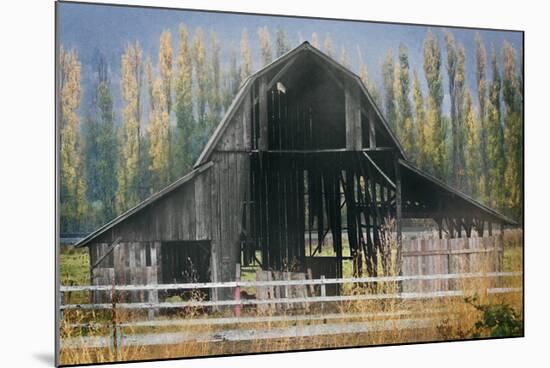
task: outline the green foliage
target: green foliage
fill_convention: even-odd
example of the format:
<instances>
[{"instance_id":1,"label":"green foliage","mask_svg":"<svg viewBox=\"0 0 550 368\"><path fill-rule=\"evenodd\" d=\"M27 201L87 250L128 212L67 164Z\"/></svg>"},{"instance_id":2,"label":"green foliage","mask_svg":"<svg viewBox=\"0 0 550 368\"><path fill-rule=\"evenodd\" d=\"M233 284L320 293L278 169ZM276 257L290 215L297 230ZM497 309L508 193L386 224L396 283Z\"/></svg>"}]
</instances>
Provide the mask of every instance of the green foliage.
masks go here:
<instances>
[{"instance_id":1,"label":"green foliage","mask_svg":"<svg viewBox=\"0 0 550 368\"><path fill-rule=\"evenodd\" d=\"M398 118L397 123L397 132L404 149L410 159L414 160L417 152L416 141L417 132L413 121L412 108L409 95L410 95L410 78L408 52L406 46L402 44L399 47L399 63L396 69L396 87L395 89L396 93Z\"/></svg>"},{"instance_id":2,"label":"green foliage","mask_svg":"<svg viewBox=\"0 0 550 368\"><path fill-rule=\"evenodd\" d=\"M490 189L488 184L489 174L489 166L487 150L487 120L486 115L487 93L486 71L487 55L485 46L478 32L475 37L476 49L476 79L478 90L479 118L480 126L480 157L481 161L480 180L480 198L487 203L490 193Z\"/></svg>"},{"instance_id":3,"label":"green foliage","mask_svg":"<svg viewBox=\"0 0 550 368\"><path fill-rule=\"evenodd\" d=\"M484 183L479 180L481 178L480 153L480 129L473 105L471 95L469 91L466 91L464 101L463 113L464 115L464 122L466 157L466 180L467 178L466 188L472 196L477 197L482 191Z\"/></svg>"},{"instance_id":4,"label":"green foliage","mask_svg":"<svg viewBox=\"0 0 550 368\"><path fill-rule=\"evenodd\" d=\"M80 81L81 65L75 50L66 51L61 47L60 54L59 80L60 92L60 102L59 117L61 137L60 157L61 185L60 191L61 201L61 231L76 231L82 224L86 211L86 184L84 180L84 168L82 154L82 144L80 134L80 119L78 112L80 105L81 90Z\"/></svg>"},{"instance_id":5,"label":"green foliage","mask_svg":"<svg viewBox=\"0 0 550 368\"><path fill-rule=\"evenodd\" d=\"M206 128L206 114L208 95L208 73L205 43L202 28L196 28L193 44L193 62L195 70L196 91L195 92L197 111L197 117L199 128L205 130Z\"/></svg>"},{"instance_id":6,"label":"green foliage","mask_svg":"<svg viewBox=\"0 0 550 368\"><path fill-rule=\"evenodd\" d=\"M173 142L173 153L172 178L178 178L185 174L192 167L192 138L194 130L193 101L192 78L192 59L187 28L182 23L179 28L179 39L174 76L175 78L174 85L176 126L174 134L171 135Z\"/></svg>"},{"instance_id":7,"label":"green foliage","mask_svg":"<svg viewBox=\"0 0 550 368\"><path fill-rule=\"evenodd\" d=\"M286 31L281 27L277 27L276 38L276 57L280 57L281 56L290 50L291 47L288 38Z\"/></svg>"},{"instance_id":8,"label":"green foliage","mask_svg":"<svg viewBox=\"0 0 550 368\"><path fill-rule=\"evenodd\" d=\"M505 115L504 119L505 131L505 143L507 160L505 178L506 195L504 204L508 209L511 215L517 219L521 218L522 210L523 184L522 150L523 152L522 141L523 122L522 117L522 80L517 76L516 52L508 42L504 42L502 50L502 58L504 71L503 86L503 97L505 108Z\"/></svg>"},{"instance_id":9,"label":"green foliage","mask_svg":"<svg viewBox=\"0 0 550 368\"><path fill-rule=\"evenodd\" d=\"M96 111L93 117L86 118L83 135L84 143L85 165L85 172L87 187L87 200L90 205L88 212L86 228L90 230L94 227L98 226L115 216L115 198L117 183L115 176L118 152L116 148L117 140L114 125L113 102L110 87L107 81L101 81L97 87Z\"/></svg>"},{"instance_id":10,"label":"green foliage","mask_svg":"<svg viewBox=\"0 0 550 368\"><path fill-rule=\"evenodd\" d=\"M396 106L395 83L395 69L393 53L390 49L386 55L382 65L382 71L384 90L385 91L384 98L384 104L386 120L388 121L393 131L397 133L397 111Z\"/></svg>"},{"instance_id":11,"label":"green foliage","mask_svg":"<svg viewBox=\"0 0 550 368\"><path fill-rule=\"evenodd\" d=\"M151 78L149 82L152 86L152 94L151 109L149 115L148 133L150 141L149 148L149 155L151 159L150 169L152 174L152 186L154 191L160 190L169 183L170 168L169 167L170 142L169 129L169 117L166 100L162 90L162 80Z\"/></svg>"},{"instance_id":12,"label":"green foliage","mask_svg":"<svg viewBox=\"0 0 550 368\"><path fill-rule=\"evenodd\" d=\"M450 101L451 134L451 151L450 164L451 174L450 181L452 185L459 189L464 189L465 173L463 127L462 113L463 103L465 77L464 64L464 48L461 44L457 50L453 34L449 31L445 31L445 39L447 54L447 68Z\"/></svg>"},{"instance_id":13,"label":"green foliage","mask_svg":"<svg viewBox=\"0 0 550 368\"><path fill-rule=\"evenodd\" d=\"M123 104L123 116L122 127L119 146L121 147L120 158L120 163L118 166L118 185L116 197L116 205L118 213L122 212L138 203L139 199L140 179L140 134L141 112L141 92L143 72L142 50L137 41L135 44L129 44L122 56L122 73L121 84Z\"/></svg>"},{"instance_id":14,"label":"green foliage","mask_svg":"<svg viewBox=\"0 0 550 368\"><path fill-rule=\"evenodd\" d=\"M430 166L431 162L427 143L428 139L428 129L425 108L425 104L421 85L416 71L413 72L413 98L415 109L415 120L417 131L418 145L417 143L418 150L416 157L417 164L423 169L427 171L431 171Z\"/></svg>"},{"instance_id":15,"label":"green foliage","mask_svg":"<svg viewBox=\"0 0 550 368\"><path fill-rule=\"evenodd\" d=\"M441 52L439 43L429 28L424 45L424 61L423 65L428 88L428 102L426 138L427 136L427 148L432 161L434 174L441 179L447 178L447 161L446 122L442 117L443 85L441 70Z\"/></svg>"},{"instance_id":16,"label":"green foliage","mask_svg":"<svg viewBox=\"0 0 550 368\"><path fill-rule=\"evenodd\" d=\"M471 305L477 310L481 312L481 318L474 325L472 335L476 338L488 336L493 337L500 337L523 336L523 321L519 313L514 308L509 305L504 303L494 304L479 304L477 294L473 297L469 297L465 298L465 302Z\"/></svg>"},{"instance_id":17,"label":"green foliage","mask_svg":"<svg viewBox=\"0 0 550 368\"><path fill-rule=\"evenodd\" d=\"M497 59L496 51L493 47L492 58L492 78L487 105L487 122L486 126L487 132L487 150L489 167L487 184L489 191L488 199L491 205L496 208L502 209L505 195L504 190L504 177L505 165L504 142L504 136L501 118L501 79Z\"/></svg>"},{"instance_id":18,"label":"green foliage","mask_svg":"<svg viewBox=\"0 0 550 368\"><path fill-rule=\"evenodd\" d=\"M366 64L364 63L360 49L358 47L359 67L359 76L377 106L381 106L381 97L379 92L375 84L369 75Z\"/></svg>"},{"instance_id":19,"label":"green foliage","mask_svg":"<svg viewBox=\"0 0 550 368\"><path fill-rule=\"evenodd\" d=\"M220 57L220 44L216 32L212 31L211 34L211 39L210 72L210 82L208 90L208 101L209 109L208 118L209 132L211 132L219 122L221 118L222 110L221 72Z\"/></svg>"}]
</instances>

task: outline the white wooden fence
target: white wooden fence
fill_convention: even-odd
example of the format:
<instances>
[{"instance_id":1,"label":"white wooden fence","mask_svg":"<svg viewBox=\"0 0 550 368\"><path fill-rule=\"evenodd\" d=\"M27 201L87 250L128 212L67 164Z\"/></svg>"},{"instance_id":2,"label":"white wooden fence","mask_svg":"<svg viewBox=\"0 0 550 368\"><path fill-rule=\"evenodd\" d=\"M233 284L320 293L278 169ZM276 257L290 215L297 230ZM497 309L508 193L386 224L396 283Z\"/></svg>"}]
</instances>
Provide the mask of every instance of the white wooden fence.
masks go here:
<instances>
[{"instance_id":1,"label":"white wooden fence","mask_svg":"<svg viewBox=\"0 0 550 368\"><path fill-rule=\"evenodd\" d=\"M362 294L327 296L325 286L331 284L355 284L362 285L380 283L390 283L417 282L492 278L496 280L506 277L516 277L521 276L522 272L493 272L489 273L465 273L392 276L352 278L344 278L293 280L252 281L241 281L176 284L138 285L102 285L62 286L60 290L62 294L74 292L113 291L139 291L182 290L225 288L254 288L283 286L288 287L309 285L318 286L318 291L313 295L267 299L257 299L205 300L174 302L154 302L116 303L116 308L127 309L152 309L198 307L214 307L277 304L345 302L363 300L406 299L426 299L442 297L452 297L465 295L462 290L438 290L417 292L371 293L367 291ZM61 310L76 309L112 309L115 304L111 303L61 304ZM492 287L485 290L488 294L519 292L522 288L510 288Z\"/></svg>"},{"instance_id":2,"label":"white wooden fence","mask_svg":"<svg viewBox=\"0 0 550 368\"><path fill-rule=\"evenodd\" d=\"M374 332L397 329L403 330L424 328L443 315L448 319L448 311L442 309L432 310L421 310L422 315L406 309L385 312L363 313L332 313L324 308L325 303L336 303L365 300L418 300L466 296L464 290L438 290L434 291L374 293L370 288L359 289L363 292L348 295L326 296L326 285L341 284L373 285L380 283L396 283L398 291L402 282L414 282L487 279L498 280L522 276L522 272L493 272L373 277L293 280L244 281L200 283L147 285L112 285L61 286L61 293L107 291L114 296L118 292L139 291L184 290L226 288L251 288L282 287L287 290L298 286L302 291L308 284L309 293L301 294L285 293L287 297L268 299L247 299L187 301L177 302L160 302L61 304L61 311L80 309L88 310L111 309L114 316L116 309L135 310L148 310L150 320L121 322L114 320L109 323L83 323L65 324L65 328L108 327L111 331L108 335L86 336L61 340L62 347L71 349L112 347L118 355L121 346L174 344L192 341L214 342L219 341L243 341L292 337ZM225 307L234 307L234 316L218 318L195 316L190 318L162 319L151 319L153 310L195 307ZM266 306L297 305L320 303L321 308L315 313L240 317L241 306ZM185 329L180 332L159 332L126 335L121 329L129 327L194 326L206 326L237 325L231 329L222 328L216 332L195 332ZM493 294L516 293L523 291L520 287L489 287L478 291ZM243 327L258 324L286 322L286 327ZM315 321L322 322L310 324Z\"/></svg>"}]
</instances>

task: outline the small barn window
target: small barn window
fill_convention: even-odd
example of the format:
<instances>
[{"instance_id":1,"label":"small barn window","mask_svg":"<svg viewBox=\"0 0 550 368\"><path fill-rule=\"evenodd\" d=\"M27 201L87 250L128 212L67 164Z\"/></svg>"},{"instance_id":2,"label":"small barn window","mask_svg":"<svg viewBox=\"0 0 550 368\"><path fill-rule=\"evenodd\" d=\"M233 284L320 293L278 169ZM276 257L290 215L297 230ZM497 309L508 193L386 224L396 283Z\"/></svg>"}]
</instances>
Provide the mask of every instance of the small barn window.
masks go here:
<instances>
[{"instance_id":1,"label":"small barn window","mask_svg":"<svg viewBox=\"0 0 550 368\"><path fill-rule=\"evenodd\" d=\"M146 257L146 265L147 267L151 266L151 247L149 243L146 243L145 253Z\"/></svg>"}]
</instances>

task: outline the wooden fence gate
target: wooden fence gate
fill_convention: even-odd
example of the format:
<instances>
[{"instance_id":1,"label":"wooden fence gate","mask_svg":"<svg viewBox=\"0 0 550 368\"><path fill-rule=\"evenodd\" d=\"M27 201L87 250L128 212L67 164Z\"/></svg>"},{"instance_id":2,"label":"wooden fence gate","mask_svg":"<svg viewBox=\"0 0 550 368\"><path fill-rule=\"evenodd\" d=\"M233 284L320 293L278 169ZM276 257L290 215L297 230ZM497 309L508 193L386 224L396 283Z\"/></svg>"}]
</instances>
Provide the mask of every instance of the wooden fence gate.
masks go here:
<instances>
[{"instance_id":1,"label":"wooden fence gate","mask_svg":"<svg viewBox=\"0 0 550 368\"><path fill-rule=\"evenodd\" d=\"M503 246L503 238L499 235L487 237L479 237L442 239L431 237L404 238L402 242L402 276L417 275L423 275L488 272L501 272L502 268ZM458 290L459 284L455 280L437 280L403 281L403 292L413 292L443 290Z\"/></svg>"}]
</instances>

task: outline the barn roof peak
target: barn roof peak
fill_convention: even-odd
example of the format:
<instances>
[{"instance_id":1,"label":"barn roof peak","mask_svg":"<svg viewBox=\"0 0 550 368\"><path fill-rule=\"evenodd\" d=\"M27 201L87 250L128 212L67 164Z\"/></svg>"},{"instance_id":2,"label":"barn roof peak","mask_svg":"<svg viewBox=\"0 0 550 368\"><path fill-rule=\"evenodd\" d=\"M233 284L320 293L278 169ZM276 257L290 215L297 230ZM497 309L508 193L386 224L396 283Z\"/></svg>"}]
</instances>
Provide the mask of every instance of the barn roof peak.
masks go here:
<instances>
[{"instance_id":1,"label":"barn roof peak","mask_svg":"<svg viewBox=\"0 0 550 368\"><path fill-rule=\"evenodd\" d=\"M296 57L305 52L311 53L321 61L328 64L336 71L358 85L361 92L369 102L382 125L395 145L401 157L406 159L405 152L396 135L391 129L383 114L382 114L360 77L355 73L330 56L320 50L311 44L306 40L294 48L288 51L246 78L242 83L238 92L219 124L217 126L201 153L194 166L195 168L207 163L211 155L236 111L257 79L275 69L291 62Z\"/></svg>"}]
</instances>

